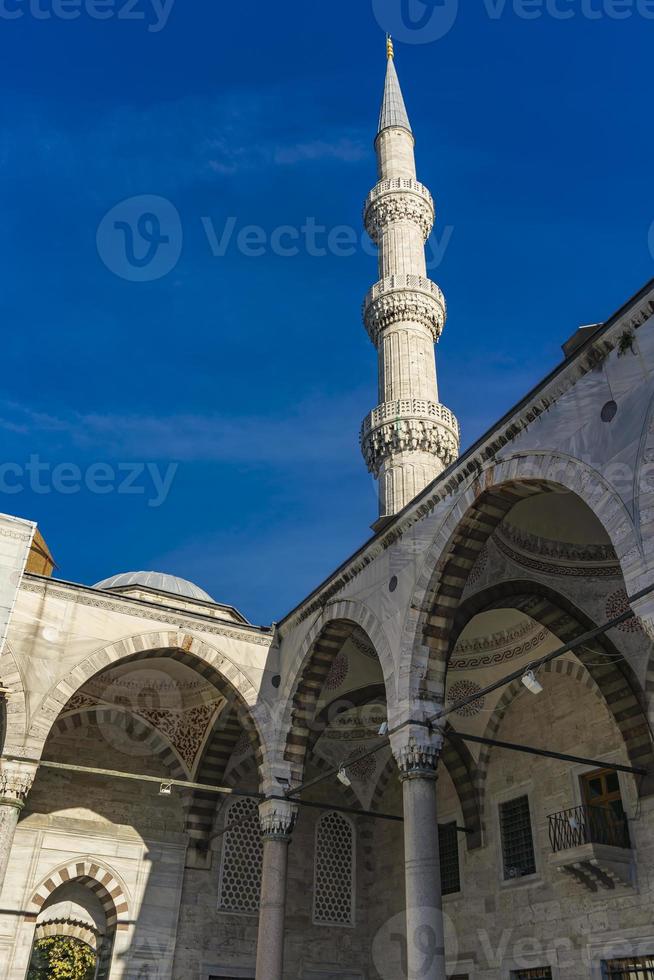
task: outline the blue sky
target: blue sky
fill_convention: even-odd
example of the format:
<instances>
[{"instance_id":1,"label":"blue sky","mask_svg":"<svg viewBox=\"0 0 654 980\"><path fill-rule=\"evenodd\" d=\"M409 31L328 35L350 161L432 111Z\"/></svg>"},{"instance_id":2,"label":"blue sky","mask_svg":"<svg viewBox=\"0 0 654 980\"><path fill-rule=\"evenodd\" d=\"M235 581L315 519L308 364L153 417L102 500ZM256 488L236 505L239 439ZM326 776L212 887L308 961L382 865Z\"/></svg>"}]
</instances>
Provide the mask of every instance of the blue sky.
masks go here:
<instances>
[{"instance_id":1,"label":"blue sky","mask_svg":"<svg viewBox=\"0 0 654 980\"><path fill-rule=\"evenodd\" d=\"M90 583L119 571L150 567L190 578L258 623L278 619L366 539L376 514L376 492L358 451L360 419L376 404L376 358L360 320L360 301L377 276L371 250L357 244L350 255L276 255L269 236L282 225L348 226L361 234L361 204L376 178L372 145L385 68L383 28L405 24L395 58L417 139L418 174L437 197L438 223L431 256L447 241L440 263L430 271L448 298L449 319L437 352L441 399L458 414L467 446L561 359L560 344L582 323L602 321L654 274L648 238L654 217L652 173L651 55L654 20L644 17L645 0L548 0L547 7L489 0L462 5L449 32L444 19L457 12L455 0L334 0L322 6L289 0L283 4L175 1L164 24L152 0L105 0L106 19L98 20L89 1L5 0L0 4L0 231L2 359L0 430L6 487L23 486L21 492L0 492L0 510L37 520L54 553L62 578ZM123 200L144 195L164 198L179 217L177 262L165 276L144 283L120 277L103 260L102 218ZM54 491L53 467L71 463L84 477L97 462L132 476L134 493L76 491ZM133 469L147 463L175 476L161 507L147 474ZM237 238L249 224L263 229L263 255L244 254ZM230 217L234 231L222 255L213 255L207 228L220 238ZM44 469L37 485L24 468L34 456Z\"/></svg>"}]
</instances>

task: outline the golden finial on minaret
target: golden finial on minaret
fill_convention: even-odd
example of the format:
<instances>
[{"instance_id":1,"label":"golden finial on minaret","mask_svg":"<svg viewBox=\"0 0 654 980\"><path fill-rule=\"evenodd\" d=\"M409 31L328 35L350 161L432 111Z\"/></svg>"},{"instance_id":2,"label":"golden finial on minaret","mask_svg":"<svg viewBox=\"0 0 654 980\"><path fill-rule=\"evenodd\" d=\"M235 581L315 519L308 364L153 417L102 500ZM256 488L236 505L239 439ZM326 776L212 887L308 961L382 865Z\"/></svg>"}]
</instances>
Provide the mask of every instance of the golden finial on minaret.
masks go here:
<instances>
[{"instance_id":1,"label":"golden finial on minaret","mask_svg":"<svg viewBox=\"0 0 654 980\"><path fill-rule=\"evenodd\" d=\"M390 34L387 34L387 59L394 59L394 47L392 38Z\"/></svg>"}]
</instances>

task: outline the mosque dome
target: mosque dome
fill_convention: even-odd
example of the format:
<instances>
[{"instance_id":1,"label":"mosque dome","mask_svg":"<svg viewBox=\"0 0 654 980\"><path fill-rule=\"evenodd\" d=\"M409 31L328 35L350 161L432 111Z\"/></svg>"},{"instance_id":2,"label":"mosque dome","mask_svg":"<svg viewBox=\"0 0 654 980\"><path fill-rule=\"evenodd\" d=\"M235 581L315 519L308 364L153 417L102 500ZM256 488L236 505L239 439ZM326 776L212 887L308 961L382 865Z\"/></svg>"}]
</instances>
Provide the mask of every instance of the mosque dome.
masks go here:
<instances>
[{"instance_id":1,"label":"mosque dome","mask_svg":"<svg viewBox=\"0 0 654 980\"><path fill-rule=\"evenodd\" d=\"M93 587L97 589L110 590L133 586L142 586L158 591L185 598L213 603L214 599L207 593L192 582L179 577L159 572L145 571L136 571L118 574L97 583Z\"/></svg>"}]
</instances>

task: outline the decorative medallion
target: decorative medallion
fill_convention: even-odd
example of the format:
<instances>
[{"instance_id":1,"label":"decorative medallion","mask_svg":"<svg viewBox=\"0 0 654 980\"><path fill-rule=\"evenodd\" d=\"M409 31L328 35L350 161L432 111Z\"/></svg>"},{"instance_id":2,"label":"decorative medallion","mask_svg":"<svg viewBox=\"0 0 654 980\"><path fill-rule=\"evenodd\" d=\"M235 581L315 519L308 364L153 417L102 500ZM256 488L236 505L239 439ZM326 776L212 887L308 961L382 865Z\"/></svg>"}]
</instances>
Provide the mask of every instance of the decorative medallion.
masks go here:
<instances>
[{"instance_id":1,"label":"decorative medallion","mask_svg":"<svg viewBox=\"0 0 654 980\"><path fill-rule=\"evenodd\" d=\"M325 690L330 691L334 691L341 687L345 681L349 672L349 665L347 657L342 653L337 655L333 662L330 670L325 681Z\"/></svg>"},{"instance_id":2,"label":"decorative medallion","mask_svg":"<svg viewBox=\"0 0 654 980\"><path fill-rule=\"evenodd\" d=\"M622 587L607 597L605 609L607 619L613 619L630 609L626 592ZM642 631L642 626L639 619L635 616L632 617L619 624L616 628L624 632L638 632Z\"/></svg>"},{"instance_id":3,"label":"decorative medallion","mask_svg":"<svg viewBox=\"0 0 654 980\"><path fill-rule=\"evenodd\" d=\"M448 703L453 704L475 695L482 690L481 685L469 680L462 680L456 682L450 687L447 698ZM479 714L483 710L486 699L482 697L472 703L455 710L455 714L463 717L473 717Z\"/></svg>"}]
</instances>

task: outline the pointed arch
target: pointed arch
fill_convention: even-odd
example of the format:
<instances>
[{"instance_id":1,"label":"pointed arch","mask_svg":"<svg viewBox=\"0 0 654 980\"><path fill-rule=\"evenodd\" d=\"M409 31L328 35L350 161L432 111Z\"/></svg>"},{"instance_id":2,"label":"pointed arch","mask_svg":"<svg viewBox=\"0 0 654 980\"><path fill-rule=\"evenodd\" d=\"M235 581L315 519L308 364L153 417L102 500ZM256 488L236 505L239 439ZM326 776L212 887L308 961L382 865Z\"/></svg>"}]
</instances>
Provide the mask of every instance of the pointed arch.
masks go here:
<instances>
[{"instance_id":1,"label":"pointed arch","mask_svg":"<svg viewBox=\"0 0 654 980\"><path fill-rule=\"evenodd\" d=\"M651 730L647 715L644 693L633 670L608 635L603 634L572 653L590 677L596 689L601 695L622 736L631 764L654 771L654 749ZM593 620L567 598L543 583L517 580L500 583L472 596L461 605L454 615L449 647L450 654L461 632L474 616L487 610L510 607L521 611L545 627L564 644L595 627ZM653 780L646 778L640 784L641 795L648 796L654 792ZM503 695L504 711L518 690L519 681Z\"/></svg>"},{"instance_id":2,"label":"pointed arch","mask_svg":"<svg viewBox=\"0 0 654 980\"><path fill-rule=\"evenodd\" d=\"M72 881L78 881L88 886L98 899L106 916L107 929L112 930L120 927L121 919L127 921L129 917L130 901L127 889L123 881L107 864L89 856L84 856L59 866L45 877L33 893L27 907L27 915L35 920L43 905L58 888Z\"/></svg>"},{"instance_id":3,"label":"pointed arch","mask_svg":"<svg viewBox=\"0 0 654 980\"><path fill-rule=\"evenodd\" d=\"M334 660L348 638L358 636L374 650L383 675L387 703L391 706L395 704L395 667L389 643L378 619L361 604L348 600L343 600L329 604L329 612L323 610L306 637L297 660L297 668L288 679L282 695L282 702L285 706L280 732L285 760L290 764L295 780L301 781L308 751L315 708Z\"/></svg>"},{"instance_id":4,"label":"pointed arch","mask_svg":"<svg viewBox=\"0 0 654 980\"><path fill-rule=\"evenodd\" d=\"M399 677L407 678L407 689L399 693L409 700L443 701L448 655L456 612L471 571L489 537L516 503L537 494L561 491L574 493L587 504L610 538L619 560L626 583L634 580L642 569L642 548L631 517L620 497L600 473L577 459L566 454L540 452L512 456L498 463L491 463L479 473L471 475L459 491L456 501L445 518L426 557L405 622Z\"/></svg>"},{"instance_id":5,"label":"pointed arch","mask_svg":"<svg viewBox=\"0 0 654 980\"><path fill-rule=\"evenodd\" d=\"M31 725L30 734L39 745L41 752L50 731L70 698L82 688L86 682L111 666L123 665L162 657L185 665L212 685L229 701L240 706L242 719L248 728L257 747L258 763L262 765L266 750L257 705L257 690L248 676L228 658L205 642L190 634L174 631L161 631L132 636L116 642L91 654L58 682L45 698Z\"/></svg>"}]
</instances>

